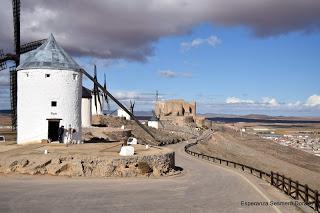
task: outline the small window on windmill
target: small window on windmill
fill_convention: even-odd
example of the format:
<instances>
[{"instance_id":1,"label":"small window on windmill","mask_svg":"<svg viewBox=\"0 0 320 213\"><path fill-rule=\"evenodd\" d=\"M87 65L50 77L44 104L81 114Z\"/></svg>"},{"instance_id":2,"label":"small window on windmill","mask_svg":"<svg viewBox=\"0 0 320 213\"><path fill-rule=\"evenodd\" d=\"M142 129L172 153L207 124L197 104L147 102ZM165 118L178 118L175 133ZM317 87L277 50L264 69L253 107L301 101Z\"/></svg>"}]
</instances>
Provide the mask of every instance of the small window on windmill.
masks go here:
<instances>
[{"instance_id":1,"label":"small window on windmill","mask_svg":"<svg viewBox=\"0 0 320 213\"><path fill-rule=\"evenodd\" d=\"M24 74L26 74L26 77L29 77L29 73L28 72Z\"/></svg>"},{"instance_id":2,"label":"small window on windmill","mask_svg":"<svg viewBox=\"0 0 320 213\"><path fill-rule=\"evenodd\" d=\"M50 74L45 74L45 78L49 78L50 76Z\"/></svg>"},{"instance_id":3,"label":"small window on windmill","mask_svg":"<svg viewBox=\"0 0 320 213\"><path fill-rule=\"evenodd\" d=\"M77 80L78 75L77 74L73 74L73 80Z\"/></svg>"},{"instance_id":4,"label":"small window on windmill","mask_svg":"<svg viewBox=\"0 0 320 213\"><path fill-rule=\"evenodd\" d=\"M57 101L51 101L51 105L52 107L56 107L57 105Z\"/></svg>"}]
</instances>

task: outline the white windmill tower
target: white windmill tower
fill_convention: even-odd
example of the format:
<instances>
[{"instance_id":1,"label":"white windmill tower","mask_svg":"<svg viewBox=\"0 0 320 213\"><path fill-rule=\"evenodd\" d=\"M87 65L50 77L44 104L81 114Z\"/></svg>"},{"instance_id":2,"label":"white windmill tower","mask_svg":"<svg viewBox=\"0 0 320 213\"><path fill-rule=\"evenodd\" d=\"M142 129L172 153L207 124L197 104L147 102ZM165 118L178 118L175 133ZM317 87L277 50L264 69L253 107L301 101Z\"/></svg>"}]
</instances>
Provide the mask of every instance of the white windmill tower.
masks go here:
<instances>
[{"instance_id":1,"label":"white windmill tower","mask_svg":"<svg viewBox=\"0 0 320 213\"><path fill-rule=\"evenodd\" d=\"M58 45L52 34L51 34L47 41L38 48L21 56L21 62L17 69L17 79L18 83L17 94L17 143L22 144L36 142L41 142L42 139L49 139L53 141L58 140L58 128L63 125L65 129L72 127L73 131L72 137L74 141L79 142L81 139L81 108L82 86L82 74L81 69L77 63Z\"/></svg>"},{"instance_id":2,"label":"white windmill tower","mask_svg":"<svg viewBox=\"0 0 320 213\"><path fill-rule=\"evenodd\" d=\"M83 86L82 87L82 93L81 110L81 115L82 127L90 127L92 123L92 99L91 90Z\"/></svg>"}]
</instances>

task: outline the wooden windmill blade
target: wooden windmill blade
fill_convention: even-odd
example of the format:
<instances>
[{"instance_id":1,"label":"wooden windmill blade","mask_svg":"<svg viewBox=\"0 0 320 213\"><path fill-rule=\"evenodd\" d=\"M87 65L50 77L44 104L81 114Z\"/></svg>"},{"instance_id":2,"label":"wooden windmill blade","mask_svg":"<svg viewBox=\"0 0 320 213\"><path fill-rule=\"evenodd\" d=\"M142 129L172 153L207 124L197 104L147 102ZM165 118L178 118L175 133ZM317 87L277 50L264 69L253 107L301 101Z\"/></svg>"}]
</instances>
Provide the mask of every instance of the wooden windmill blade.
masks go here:
<instances>
[{"instance_id":1,"label":"wooden windmill blade","mask_svg":"<svg viewBox=\"0 0 320 213\"><path fill-rule=\"evenodd\" d=\"M106 96L110 97L110 99L114 101L118 106L131 116L132 119L147 133L154 139L156 140L155 136L142 124L141 123L125 106L119 101L109 92L101 85L97 82L98 81L87 72L83 69L81 69L82 73L90 79L97 87L103 91Z\"/></svg>"},{"instance_id":2,"label":"wooden windmill blade","mask_svg":"<svg viewBox=\"0 0 320 213\"><path fill-rule=\"evenodd\" d=\"M0 71L1 71L7 68L6 60L7 61L8 60L6 56L4 54L2 49L0 49Z\"/></svg>"},{"instance_id":3,"label":"wooden windmill blade","mask_svg":"<svg viewBox=\"0 0 320 213\"><path fill-rule=\"evenodd\" d=\"M132 114L134 113L135 101L134 99L133 104L130 99L130 107Z\"/></svg>"},{"instance_id":4,"label":"wooden windmill blade","mask_svg":"<svg viewBox=\"0 0 320 213\"><path fill-rule=\"evenodd\" d=\"M16 129L17 125L17 75L16 70L15 68L19 66L20 60L20 0L12 0L13 14L14 35L15 56L13 59L14 59L15 63L15 67L11 67L10 70L10 93L11 111L12 125L12 129Z\"/></svg>"},{"instance_id":5,"label":"wooden windmill blade","mask_svg":"<svg viewBox=\"0 0 320 213\"><path fill-rule=\"evenodd\" d=\"M100 91L97 85L95 83L94 86L93 91L94 97L94 101L95 105L96 113L98 112L98 102L100 107L101 107L100 95ZM96 82L97 80L97 69L95 63L94 65L94 78Z\"/></svg>"},{"instance_id":6,"label":"wooden windmill blade","mask_svg":"<svg viewBox=\"0 0 320 213\"><path fill-rule=\"evenodd\" d=\"M130 99L130 110L133 115L134 112L134 106L135 102L132 102Z\"/></svg>"},{"instance_id":7,"label":"wooden windmill blade","mask_svg":"<svg viewBox=\"0 0 320 213\"><path fill-rule=\"evenodd\" d=\"M7 68L6 62L9 61L14 61L15 63L16 59L16 55L11 53L4 54L2 48L0 51L0 71L1 71Z\"/></svg>"},{"instance_id":8,"label":"wooden windmill blade","mask_svg":"<svg viewBox=\"0 0 320 213\"><path fill-rule=\"evenodd\" d=\"M39 47L48 40L46 39L43 39L39 40L27 43L20 46L20 54L22 54L33 50L38 48Z\"/></svg>"},{"instance_id":9,"label":"wooden windmill blade","mask_svg":"<svg viewBox=\"0 0 320 213\"><path fill-rule=\"evenodd\" d=\"M108 96L106 96L103 92L103 95L107 104L107 108L108 112L110 109L110 105L109 101ZM104 89L107 90L106 79L106 75L104 72Z\"/></svg>"},{"instance_id":10,"label":"wooden windmill blade","mask_svg":"<svg viewBox=\"0 0 320 213\"><path fill-rule=\"evenodd\" d=\"M94 100L96 112L97 112L97 96L96 98L97 88L96 90L97 86L94 84L93 90ZM94 63L94 79L97 80L96 73L96 66Z\"/></svg>"},{"instance_id":11,"label":"wooden windmill blade","mask_svg":"<svg viewBox=\"0 0 320 213\"><path fill-rule=\"evenodd\" d=\"M7 68L7 66L6 62L9 61L14 61L15 65L9 68L10 76L10 94L11 104L12 126L14 130L16 128L17 108L17 78L16 67L18 67L20 63L20 54L22 54L35 49L39 47L45 40L40 40L33 42L28 43L21 46L20 41L20 9L21 3L20 5L20 0L12 0L13 17L14 39L14 45L15 53L8 53L4 54L3 51L0 51L0 71L3 70Z\"/></svg>"},{"instance_id":12,"label":"wooden windmill blade","mask_svg":"<svg viewBox=\"0 0 320 213\"><path fill-rule=\"evenodd\" d=\"M17 57L18 55L17 59L18 63L16 65L17 67L19 63L20 49L20 0L12 0L13 12L14 31L14 38L15 50Z\"/></svg>"},{"instance_id":13,"label":"wooden windmill blade","mask_svg":"<svg viewBox=\"0 0 320 213\"><path fill-rule=\"evenodd\" d=\"M14 61L16 66L18 66L20 62L20 60L18 60L18 56L19 55L10 53L4 54L2 48L0 51L0 71L1 71L7 68L6 62L9 61ZM20 46L20 54L23 54L36 49L42 45L46 40L47 39L43 39L39 40L27 43Z\"/></svg>"},{"instance_id":14,"label":"wooden windmill blade","mask_svg":"<svg viewBox=\"0 0 320 213\"><path fill-rule=\"evenodd\" d=\"M101 104L100 94L100 90L98 86L96 86L97 92L96 93L98 100L100 109L101 109L102 103ZM97 72L97 67L98 66L94 65L94 72L96 77L96 81L98 81Z\"/></svg>"}]
</instances>

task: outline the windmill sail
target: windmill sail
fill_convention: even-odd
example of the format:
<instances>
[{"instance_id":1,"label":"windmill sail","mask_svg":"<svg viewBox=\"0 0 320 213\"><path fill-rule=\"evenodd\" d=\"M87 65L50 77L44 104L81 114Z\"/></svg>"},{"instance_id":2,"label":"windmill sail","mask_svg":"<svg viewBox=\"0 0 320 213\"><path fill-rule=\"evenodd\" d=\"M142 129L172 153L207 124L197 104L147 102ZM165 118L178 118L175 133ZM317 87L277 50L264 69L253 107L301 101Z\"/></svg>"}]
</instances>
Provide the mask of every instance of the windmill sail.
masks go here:
<instances>
[{"instance_id":1,"label":"windmill sail","mask_svg":"<svg viewBox=\"0 0 320 213\"><path fill-rule=\"evenodd\" d=\"M15 50L17 57L18 64L19 64L20 48L20 0L12 0L13 12L14 30L14 38Z\"/></svg>"},{"instance_id":2,"label":"windmill sail","mask_svg":"<svg viewBox=\"0 0 320 213\"><path fill-rule=\"evenodd\" d=\"M147 133L154 139L156 139L154 135L142 124L141 123L125 106L119 101L110 93L102 86L97 82L98 81L83 69L81 69L82 73L90 79L94 84L95 85L100 89L101 89L106 96L110 97L111 101L112 100L121 108L132 117L134 121Z\"/></svg>"},{"instance_id":3,"label":"windmill sail","mask_svg":"<svg viewBox=\"0 0 320 213\"><path fill-rule=\"evenodd\" d=\"M101 94L99 89L95 83L93 89L94 101L96 112L96 114L102 113L100 111L104 110L102 108L102 103L100 98L100 94ZM97 82L97 69L95 63L94 66L94 78Z\"/></svg>"},{"instance_id":4,"label":"windmill sail","mask_svg":"<svg viewBox=\"0 0 320 213\"><path fill-rule=\"evenodd\" d=\"M40 40L33 42L28 43L21 46L20 43L20 9L21 3L20 5L20 0L12 0L13 17L14 39L14 45L15 53L9 53L3 54L3 51L0 51L0 71L6 69L7 67L6 62L9 61L13 61L15 65L14 66L9 68L10 76L10 92L11 106L12 124L12 128L16 130L17 108L17 80L16 67L18 67L20 63L20 55L24 53L26 53L35 49L39 47L46 40Z\"/></svg>"},{"instance_id":5,"label":"windmill sail","mask_svg":"<svg viewBox=\"0 0 320 213\"><path fill-rule=\"evenodd\" d=\"M108 96L106 96L103 92L103 96L107 104L107 110L109 111L110 110L110 106ZM104 89L107 90L106 80L106 76L104 73Z\"/></svg>"},{"instance_id":6,"label":"windmill sail","mask_svg":"<svg viewBox=\"0 0 320 213\"><path fill-rule=\"evenodd\" d=\"M133 103L130 99L130 110L133 115L134 113L135 100Z\"/></svg>"}]
</instances>

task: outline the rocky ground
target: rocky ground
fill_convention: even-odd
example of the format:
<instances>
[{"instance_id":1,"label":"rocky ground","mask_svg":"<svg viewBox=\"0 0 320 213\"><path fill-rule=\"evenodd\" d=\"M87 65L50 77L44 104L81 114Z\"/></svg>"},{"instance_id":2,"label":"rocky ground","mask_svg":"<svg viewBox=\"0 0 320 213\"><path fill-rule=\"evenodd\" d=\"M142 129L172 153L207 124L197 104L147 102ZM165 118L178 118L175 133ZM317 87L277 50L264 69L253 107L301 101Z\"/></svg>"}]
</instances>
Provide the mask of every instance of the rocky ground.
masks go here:
<instances>
[{"instance_id":1,"label":"rocky ground","mask_svg":"<svg viewBox=\"0 0 320 213\"><path fill-rule=\"evenodd\" d=\"M101 125L106 125L104 126L115 128L119 128L123 126L126 128L124 129L130 129L133 137L136 137L141 144L149 144L161 146L162 145L177 143L186 140L192 136L189 131L184 132L172 130L167 128L165 129L156 129L145 126L152 134L157 137L154 139L148 134L139 126L137 125L135 121L131 120L126 120L122 118L109 116L101 116L98 118L94 118L94 123Z\"/></svg>"},{"instance_id":2,"label":"rocky ground","mask_svg":"<svg viewBox=\"0 0 320 213\"><path fill-rule=\"evenodd\" d=\"M118 143L99 144L88 144L72 145L66 146L62 144L37 144L20 146L12 144L9 145L5 144L0 144L0 173L7 174L50 175L59 176L71 176L100 177L120 177L153 176L161 176L175 173L174 152L167 148L152 148L147 149L142 145L134 145L135 151L135 156L130 156L122 157L118 154L122 144ZM48 154L43 153L47 150Z\"/></svg>"},{"instance_id":3,"label":"rocky ground","mask_svg":"<svg viewBox=\"0 0 320 213\"><path fill-rule=\"evenodd\" d=\"M7 141L15 141L16 139L16 131L14 131L10 128L11 124L11 119L10 115L4 114L0 114L0 135L5 137Z\"/></svg>"},{"instance_id":4,"label":"rocky ground","mask_svg":"<svg viewBox=\"0 0 320 213\"><path fill-rule=\"evenodd\" d=\"M215 125L216 132L214 133L213 137L210 141L201 143L193 147L194 150L209 155L215 156L220 158L245 164L249 166L269 172L271 171L278 172L292 178L293 180L297 180L301 183L308 184L311 188L320 189L320 157L293 148L280 145L269 140L262 139L253 135L245 135L241 138L240 134L228 128L224 128L223 125Z\"/></svg>"},{"instance_id":5,"label":"rocky ground","mask_svg":"<svg viewBox=\"0 0 320 213\"><path fill-rule=\"evenodd\" d=\"M130 129L125 129L110 127L88 127L86 128L82 128L82 139L84 143L98 143L113 142L117 142L121 141L126 140L131 136L132 136L132 130Z\"/></svg>"}]
</instances>

